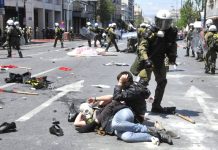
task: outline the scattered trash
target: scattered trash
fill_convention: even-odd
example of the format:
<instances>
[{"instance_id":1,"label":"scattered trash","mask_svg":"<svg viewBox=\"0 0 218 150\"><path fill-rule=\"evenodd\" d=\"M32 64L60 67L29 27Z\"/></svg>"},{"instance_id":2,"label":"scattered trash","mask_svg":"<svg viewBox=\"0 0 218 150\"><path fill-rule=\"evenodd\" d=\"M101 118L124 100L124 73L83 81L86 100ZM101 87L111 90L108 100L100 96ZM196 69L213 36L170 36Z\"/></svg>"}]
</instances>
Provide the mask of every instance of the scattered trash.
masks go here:
<instances>
[{"instance_id":1,"label":"scattered trash","mask_svg":"<svg viewBox=\"0 0 218 150\"><path fill-rule=\"evenodd\" d=\"M11 90L0 89L0 92L15 93L20 94L33 95L38 95L38 93L34 93L28 92L23 91Z\"/></svg>"},{"instance_id":2,"label":"scattered trash","mask_svg":"<svg viewBox=\"0 0 218 150\"><path fill-rule=\"evenodd\" d=\"M3 109L2 105L1 107L0 105L0 109Z\"/></svg>"},{"instance_id":3,"label":"scattered trash","mask_svg":"<svg viewBox=\"0 0 218 150\"><path fill-rule=\"evenodd\" d=\"M55 135L58 136L63 136L64 135L63 131L60 126L59 127L60 122L55 120L54 118L52 124L53 124L49 129L49 131L50 133Z\"/></svg>"},{"instance_id":4,"label":"scattered trash","mask_svg":"<svg viewBox=\"0 0 218 150\"><path fill-rule=\"evenodd\" d=\"M58 110L53 110L54 113L58 112L56 111Z\"/></svg>"},{"instance_id":5,"label":"scattered trash","mask_svg":"<svg viewBox=\"0 0 218 150\"><path fill-rule=\"evenodd\" d=\"M114 62L110 62L106 64L103 65L108 66L115 66L113 65L118 66L129 66L129 64L125 63L120 63Z\"/></svg>"},{"instance_id":6,"label":"scattered trash","mask_svg":"<svg viewBox=\"0 0 218 150\"><path fill-rule=\"evenodd\" d=\"M13 65L3 65L5 66L0 66L0 68L11 68L9 69L15 68L19 68L17 66Z\"/></svg>"},{"instance_id":7,"label":"scattered trash","mask_svg":"<svg viewBox=\"0 0 218 150\"><path fill-rule=\"evenodd\" d=\"M27 100L27 97L22 97L23 100Z\"/></svg>"},{"instance_id":8,"label":"scattered trash","mask_svg":"<svg viewBox=\"0 0 218 150\"><path fill-rule=\"evenodd\" d=\"M8 69L9 68L0 68L0 73L6 73Z\"/></svg>"},{"instance_id":9,"label":"scattered trash","mask_svg":"<svg viewBox=\"0 0 218 150\"><path fill-rule=\"evenodd\" d=\"M0 127L0 134L5 133L11 132L15 132L16 130L16 126L15 122L12 122L10 123L5 122L1 124Z\"/></svg>"},{"instance_id":10,"label":"scattered trash","mask_svg":"<svg viewBox=\"0 0 218 150\"><path fill-rule=\"evenodd\" d=\"M183 115L179 113L175 113L175 115L193 124L195 124L195 121L190 118L190 117Z\"/></svg>"},{"instance_id":11,"label":"scattered trash","mask_svg":"<svg viewBox=\"0 0 218 150\"><path fill-rule=\"evenodd\" d=\"M60 77L57 77L57 79L61 79L63 77L58 76Z\"/></svg>"},{"instance_id":12,"label":"scattered trash","mask_svg":"<svg viewBox=\"0 0 218 150\"><path fill-rule=\"evenodd\" d=\"M102 56L117 56L117 54L115 53L109 52L105 52L105 49L101 48L92 48L85 46L84 47L80 47L76 48L72 51L67 53L67 55L74 57L93 57L101 55Z\"/></svg>"},{"instance_id":13,"label":"scattered trash","mask_svg":"<svg viewBox=\"0 0 218 150\"><path fill-rule=\"evenodd\" d=\"M65 67L60 67L59 70L66 71L71 71L72 69L73 68Z\"/></svg>"},{"instance_id":14,"label":"scattered trash","mask_svg":"<svg viewBox=\"0 0 218 150\"><path fill-rule=\"evenodd\" d=\"M24 83L31 78L31 73L30 72L26 72L22 74L9 73L9 78L5 78L5 82L8 83Z\"/></svg>"},{"instance_id":15,"label":"scattered trash","mask_svg":"<svg viewBox=\"0 0 218 150\"><path fill-rule=\"evenodd\" d=\"M106 85L99 84L97 85L90 85L98 88L110 88L110 86Z\"/></svg>"},{"instance_id":16,"label":"scattered trash","mask_svg":"<svg viewBox=\"0 0 218 150\"><path fill-rule=\"evenodd\" d=\"M32 90L36 90L36 88L29 88Z\"/></svg>"}]
</instances>

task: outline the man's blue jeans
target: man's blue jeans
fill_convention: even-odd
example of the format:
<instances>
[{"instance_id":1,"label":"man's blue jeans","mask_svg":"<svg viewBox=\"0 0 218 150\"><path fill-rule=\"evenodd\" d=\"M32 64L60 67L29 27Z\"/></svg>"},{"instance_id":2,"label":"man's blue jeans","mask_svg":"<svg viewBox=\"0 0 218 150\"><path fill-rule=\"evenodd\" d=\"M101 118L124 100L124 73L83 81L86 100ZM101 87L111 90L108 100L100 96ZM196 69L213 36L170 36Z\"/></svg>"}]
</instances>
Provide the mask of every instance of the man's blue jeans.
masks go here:
<instances>
[{"instance_id":1,"label":"man's blue jeans","mask_svg":"<svg viewBox=\"0 0 218 150\"><path fill-rule=\"evenodd\" d=\"M116 113L112 120L112 127L115 131L115 133L118 137L119 138L126 142L147 142L151 141L151 135L147 133L148 130L146 126L141 124L138 124L134 123L134 115L132 111L128 108L124 108Z\"/></svg>"}]
</instances>

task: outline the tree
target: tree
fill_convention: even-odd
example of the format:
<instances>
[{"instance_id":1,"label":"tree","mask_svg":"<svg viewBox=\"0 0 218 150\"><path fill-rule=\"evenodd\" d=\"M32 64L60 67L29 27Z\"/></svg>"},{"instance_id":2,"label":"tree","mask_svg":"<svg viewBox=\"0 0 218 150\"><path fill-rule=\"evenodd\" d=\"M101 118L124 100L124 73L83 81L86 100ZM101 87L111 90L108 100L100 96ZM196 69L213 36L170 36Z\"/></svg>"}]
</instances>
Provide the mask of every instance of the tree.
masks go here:
<instances>
[{"instance_id":1,"label":"tree","mask_svg":"<svg viewBox=\"0 0 218 150\"><path fill-rule=\"evenodd\" d=\"M195 20L199 20L200 17L200 13L198 9L198 7L195 7L196 5L194 5L194 3L192 2L192 0L186 0L185 4L183 5L183 7L180 9L180 15L181 15L180 19L178 20L177 25L179 28L185 27L187 24L193 23ZM194 0L196 1L195 4L198 4L196 2L199 2L200 0Z\"/></svg>"},{"instance_id":2,"label":"tree","mask_svg":"<svg viewBox=\"0 0 218 150\"><path fill-rule=\"evenodd\" d=\"M115 7L111 0L99 0L99 7L97 12L100 17L100 20L103 24L104 25L110 21L111 20L111 16L114 12L115 11Z\"/></svg>"}]
</instances>

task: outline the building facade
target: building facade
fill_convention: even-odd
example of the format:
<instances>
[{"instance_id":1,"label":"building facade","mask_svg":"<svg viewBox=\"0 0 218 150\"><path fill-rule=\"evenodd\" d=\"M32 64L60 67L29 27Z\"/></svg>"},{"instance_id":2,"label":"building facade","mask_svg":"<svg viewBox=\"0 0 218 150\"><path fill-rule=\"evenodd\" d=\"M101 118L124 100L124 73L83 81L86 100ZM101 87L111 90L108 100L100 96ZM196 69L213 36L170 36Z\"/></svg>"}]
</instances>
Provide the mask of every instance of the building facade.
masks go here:
<instances>
[{"instance_id":1,"label":"building facade","mask_svg":"<svg viewBox=\"0 0 218 150\"><path fill-rule=\"evenodd\" d=\"M121 18L126 22L132 22L133 24L134 20L134 0L121 0L122 6L122 11Z\"/></svg>"},{"instance_id":2,"label":"building facade","mask_svg":"<svg viewBox=\"0 0 218 150\"><path fill-rule=\"evenodd\" d=\"M214 23L217 27L218 29L218 0L208 0L207 2L206 15L206 19L212 19Z\"/></svg>"},{"instance_id":3,"label":"building facade","mask_svg":"<svg viewBox=\"0 0 218 150\"><path fill-rule=\"evenodd\" d=\"M79 29L81 26L85 26L87 20L95 20L96 6L97 0L86 1L68 0L5 0L4 9L5 9L5 13L1 19L0 22L3 22L2 28L5 27L5 23L10 17L14 20L19 20L21 27L27 26L32 28L34 32L34 38L42 38L43 34L43 30L54 28L54 23L57 22L59 23L61 27L68 31L71 26L74 27L75 32L79 34Z\"/></svg>"}]
</instances>

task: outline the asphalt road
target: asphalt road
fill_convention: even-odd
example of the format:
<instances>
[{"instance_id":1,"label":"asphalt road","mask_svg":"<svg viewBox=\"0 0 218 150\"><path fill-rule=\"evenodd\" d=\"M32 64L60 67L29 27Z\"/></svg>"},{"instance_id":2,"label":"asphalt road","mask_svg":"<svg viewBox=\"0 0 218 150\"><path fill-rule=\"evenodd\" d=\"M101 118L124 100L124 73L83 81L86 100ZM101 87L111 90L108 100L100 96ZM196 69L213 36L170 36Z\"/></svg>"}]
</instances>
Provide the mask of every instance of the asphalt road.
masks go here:
<instances>
[{"instance_id":1,"label":"asphalt road","mask_svg":"<svg viewBox=\"0 0 218 150\"><path fill-rule=\"evenodd\" d=\"M45 150L104 150L129 150L135 149L139 150L146 149L201 149L217 149L218 133L218 105L217 101L218 93L218 72L214 75L204 74L204 63L198 62L192 57L184 57L186 51L182 48L184 44L183 41L178 41L178 67L170 66L170 71L167 76L168 82L162 104L164 106L176 106L179 113L189 116L197 123L194 124L190 123L174 115L160 115L150 113L151 103L148 103L148 117L151 122L157 120L161 122L166 129L174 131L180 135L180 139L173 139L174 145L170 145L163 143L158 147L148 142L140 143L126 143L117 139L115 136L101 136L94 133L80 134L76 132L73 125L67 121L67 116L69 111L69 107L72 102L77 106L91 96L98 96L106 94L112 94L114 85L116 84L116 76L120 71L129 70L130 66L107 66L103 65L111 62L118 63L125 63L131 65L135 58L135 54L131 53L116 53L114 48L109 49L110 52L115 52L116 56L77 57L70 57L66 53L81 45L87 45L87 41L79 41L65 42L65 48L61 49L59 42L56 49L52 47L53 43L41 43L22 46L22 50L24 58L19 58L17 53L14 49L12 58L8 59L6 50L0 50L0 65L14 65L20 67L25 67L32 68L31 72L32 76L47 76L49 81L53 82L48 89L40 90L31 89L31 85L21 84L6 84L4 78L9 77L9 72L18 73L23 73L28 70L21 68L9 69L8 71L0 73L0 88L11 90L12 89L37 93L40 95L29 95L0 92L0 123L7 122L15 122L17 126L17 132L13 132L0 134L0 150L36 150L40 149ZM64 136L60 137L49 134L49 128L52 124L53 117L60 121L60 125L64 132ZM148 88L154 93L156 84L153 77ZM119 49L125 49L127 41L123 40L118 42ZM110 88L99 88L92 86L100 84L110 86ZM73 69L69 71L59 70L60 67L67 67Z\"/></svg>"}]
</instances>

